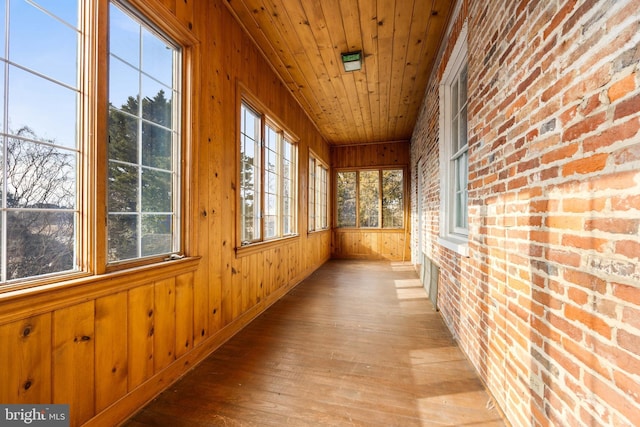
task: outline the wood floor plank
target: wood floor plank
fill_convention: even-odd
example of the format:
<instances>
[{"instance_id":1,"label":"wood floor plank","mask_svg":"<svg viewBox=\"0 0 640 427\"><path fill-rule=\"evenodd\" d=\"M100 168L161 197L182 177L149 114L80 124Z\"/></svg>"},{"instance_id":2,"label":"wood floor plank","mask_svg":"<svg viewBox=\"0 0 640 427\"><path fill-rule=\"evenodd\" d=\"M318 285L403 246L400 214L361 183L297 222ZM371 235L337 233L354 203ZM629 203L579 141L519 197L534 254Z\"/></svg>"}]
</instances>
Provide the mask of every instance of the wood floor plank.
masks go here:
<instances>
[{"instance_id":1,"label":"wood floor plank","mask_svg":"<svg viewBox=\"0 0 640 427\"><path fill-rule=\"evenodd\" d=\"M434 310L410 264L332 259L170 388L164 392L126 423L126 427L163 426L324 426L436 426L451 425L500 426L504 425L471 365L457 346L439 314Z\"/></svg>"}]
</instances>

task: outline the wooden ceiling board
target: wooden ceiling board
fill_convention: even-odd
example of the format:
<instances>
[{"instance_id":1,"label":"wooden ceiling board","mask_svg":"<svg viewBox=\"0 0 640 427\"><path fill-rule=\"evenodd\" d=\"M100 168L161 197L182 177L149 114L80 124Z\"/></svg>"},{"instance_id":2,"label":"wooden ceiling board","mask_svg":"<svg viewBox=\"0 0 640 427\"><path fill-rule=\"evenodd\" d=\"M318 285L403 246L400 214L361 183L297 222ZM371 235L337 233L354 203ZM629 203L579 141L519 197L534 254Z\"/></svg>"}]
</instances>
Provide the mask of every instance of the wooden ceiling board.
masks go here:
<instances>
[{"instance_id":1,"label":"wooden ceiling board","mask_svg":"<svg viewBox=\"0 0 640 427\"><path fill-rule=\"evenodd\" d=\"M244 28L327 141L333 145L346 145L409 140L422 100L427 82L453 7L451 0L228 0L224 3ZM363 51L363 67L361 71L345 72L341 60L341 52Z\"/></svg>"}]
</instances>

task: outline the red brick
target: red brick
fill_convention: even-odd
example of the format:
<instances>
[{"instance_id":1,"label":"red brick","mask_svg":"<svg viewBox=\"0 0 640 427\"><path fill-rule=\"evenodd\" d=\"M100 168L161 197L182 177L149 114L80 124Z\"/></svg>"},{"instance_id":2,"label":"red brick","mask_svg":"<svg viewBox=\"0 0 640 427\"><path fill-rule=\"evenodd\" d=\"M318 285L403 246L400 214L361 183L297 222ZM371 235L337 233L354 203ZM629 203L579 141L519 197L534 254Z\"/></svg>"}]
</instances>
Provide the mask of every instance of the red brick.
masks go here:
<instances>
[{"instance_id":1,"label":"red brick","mask_svg":"<svg viewBox=\"0 0 640 427\"><path fill-rule=\"evenodd\" d=\"M640 425L640 412L636 406L632 404L624 394L617 391L598 377L589 372L585 372L584 377L584 383L588 385L591 391L603 401L624 415L632 425Z\"/></svg>"},{"instance_id":2,"label":"red brick","mask_svg":"<svg viewBox=\"0 0 640 427\"><path fill-rule=\"evenodd\" d=\"M635 179L639 172L635 170L625 171L594 177L585 182L583 186L590 191L615 190L619 190L631 188L636 186Z\"/></svg>"},{"instance_id":3,"label":"red brick","mask_svg":"<svg viewBox=\"0 0 640 427\"><path fill-rule=\"evenodd\" d=\"M614 116L614 120L618 120L626 116L638 114L640 111L640 92L632 97L626 100L619 103L615 108Z\"/></svg>"},{"instance_id":4,"label":"red brick","mask_svg":"<svg viewBox=\"0 0 640 427\"><path fill-rule=\"evenodd\" d=\"M629 258L640 258L640 243L636 240L624 240L622 241L617 241L615 244L615 253L623 255Z\"/></svg>"},{"instance_id":5,"label":"red brick","mask_svg":"<svg viewBox=\"0 0 640 427\"><path fill-rule=\"evenodd\" d=\"M606 292L606 281L595 276L591 274L578 270L571 269L567 269L564 271L563 278L572 283L580 286L587 289L603 294Z\"/></svg>"},{"instance_id":6,"label":"red brick","mask_svg":"<svg viewBox=\"0 0 640 427\"><path fill-rule=\"evenodd\" d=\"M587 367L594 370L605 377L609 375L607 369L602 366L598 357L593 352L586 348L581 344L577 344L569 339L563 339L562 342L564 349L583 363Z\"/></svg>"},{"instance_id":7,"label":"red brick","mask_svg":"<svg viewBox=\"0 0 640 427\"><path fill-rule=\"evenodd\" d=\"M598 335L587 335L585 338L585 346L594 353L599 355L607 360L614 366L619 367L627 372L640 372L640 359L633 356L625 350L614 344L604 343Z\"/></svg>"},{"instance_id":8,"label":"red brick","mask_svg":"<svg viewBox=\"0 0 640 427\"><path fill-rule=\"evenodd\" d=\"M638 305L640 305L640 287L636 286L631 286L623 284L617 283L612 284L613 295L625 301Z\"/></svg>"},{"instance_id":9,"label":"red brick","mask_svg":"<svg viewBox=\"0 0 640 427\"><path fill-rule=\"evenodd\" d=\"M593 132L595 130L606 120L606 112L602 112L595 115L586 118L565 130L563 137L563 141L572 141L578 138L587 133Z\"/></svg>"},{"instance_id":10,"label":"red brick","mask_svg":"<svg viewBox=\"0 0 640 427\"><path fill-rule=\"evenodd\" d=\"M581 341L583 337L583 333L581 329L575 326L569 322L563 317L558 316L550 312L547 313L547 317L552 326L553 326L574 340Z\"/></svg>"},{"instance_id":11,"label":"red brick","mask_svg":"<svg viewBox=\"0 0 640 427\"><path fill-rule=\"evenodd\" d=\"M612 154L612 156L616 165L621 165L629 163L640 160L640 144L635 144L635 145L628 147L621 150Z\"/></svg>"},{"instance_id":12,"label":"red brick","mask_svg":"<svg viewBox=\"0 0 640 427\"><path fill-rule=\"evenodd\" d=\"M563 176L567 176L575 174L587 174L600 171L604 169L608 160L609 154L605 153L600 153L587 158L578 159L568 163L562 168L562 172Z\"/></svg>"},{"instance_id":13,"label":"red brick","mask_svg":"<svg viewBox=\"0 0 640 427\"><path fill-rule=\"evenodd\" d=\"M579 305L583 305L587 303L588 301L588 294L585 292L579 289L575 288L569 288L567 292L568 297L574 302Z\"/></svg>"},{"instance_id":14,"label":"red brick","mask_svg":"<svg viewBox=\"0 0 640 427\"><path fill-rule=\"evenodd\" d=\"M542 156L542 163L544 164L571 157L578 151L579 147L579 143L569 144L563 145L556 149Z\"/></svg>"},{"instance_id":15,"label":"red brick","mask_svg":"<svg viewBox=\"0 0 640 427\"><path fill-rule=\"evenodd\" d=\"M626 195L622 196L616 196L611 199L611 206L614 211L624 211L632 209L636 209L640 210L640 195L630 196L632 195Z\"/></svg>"},{"instance_id":16,"label":"red brick","mask_svg":"<svg viewBox=\"0 0 640 427\"><path fill-rule=\"evenodd\" d=\"M622 322L637 329L640 329L640 310L635 308L629 307L624 307L622 314Z\"/></svg>"},{"instance_id":17,"label":"red brick","mask_svg":"<svg viewBox=\"0 0 640 427\"><path fill-rule=\"evenodd\" d=\"M585 2L571 15L569 17L563 26L562 35L566 35L576 24L584 15L594 7L598 0L589 0Z\"/></svg>"},{"instance_id":18,"label":"red brick","mask_svg":"<svg viewBox=\"0 0 640 427\"><path fill-rule=\"evenodd\" d=\"M612 330L611 326L595 314L569 304L565 304L564 313L567 319L577 321L585 325L591 330L596 332L608 339L610 339Z\"/></svg>"},{"instance_id":19,"label":"red brick","mask_svg":"<svg viewBox=\"0 0 640 427\"><path fill-rule=\"evenodd\" d=\"M566 2L566 4L556 13L554 17L544 31L543 36L546 40L547 36L552 33L573 9L576 3L576 0L571 0Z\"/></svg>"},{"instance_id":20,"label":"red brick","mask_svg":"<svg viewBox=\"0 0 640 427\"><path fill-rule=\"evenodd\" d=\"M541 69L540 67L536 67L529 75L528 77L519 84L517 88L517 92L518 94L522 93L539 77L541 73Z\"/></svg>"},{"instance_id":21,"label":"red brick","mask_svg":"<svg viewBox=\"0 0 640 427\"><path fill-rule=\"evenodd\" d=\"M626 394L638 403L640 403L640 383L621 372L614 369L613 375L616 386Z\"/></svg>"},{"instance_id":22,"label":"red brick","mask_svg":"<svg viewBox=\"0 0 640 427\"><path fill-rule=\"evenodd\" d=\"M512 104L505 110L505 118L511 119L509 124L507 126L508 121L498 132L501 133L507 128L512 126L515 121L513 114L519 110L527 104L527 97L525 93Z\"/></svg>"},{"instance_id":23,"label":"red brick","mask_svg":"<svg viewBox=\"0 0 640 427\"><path fill-rule=\"evenodd\" d=\"M580 107L579 110L583 116L588 116L595 110L603 104L600 100L600 94L596 93L583 102Z\"/></svg>"},{"instance_id":24,"label":"red brick","mask_svg":"<svg viewBox=\"0 0 640 427\"><path fill-rule=\"evenodd\" d=\"M602 211L605 207L606 203L608 199L602 198L593 199L591 198L567 198L562 200L562 212L581 213L597 211Z\"/></svg>"},{"instance_id":25,"label":"red brick","mask_svg":"<svg viewBox=\"0 0 640 427\"><path fill-rule=\"evenodd\" d=\"M547 231L531 230L529 233L529 239L535 242L547 244L556 244L560 243L560 235L561 234Z\"/></svg>"},{"instance_id":26,"label":"red brick","mask_svg":"<svg viewBox=\"0 0 640 427\"><path fill-rule=\"evenodd\" d=\"M583 230L583 221L582 217L578 216L563 216L549 215L545 221L545 225L549 228L569 229L574 230Z\"/></svg>"},{"instance_id":27,"label":"red brick","mask_svg":"<svg viewBox=\"0 0 640 427\"><path fill-rule=\"evenodd\" d=\"M617 142L628 140L636 135L640 129L640 118L634 118L625 122L609 127L596 135L586 138L583 143L583 149L585 153L597 150L598 149L607 147Z\"/></svg>"},{"instance_id":28,"label":"red brick","mask_svg":"<svg viewBox=\"0 0 640 427\"><path fill-rule=\"evenodd\" d=\"M567 353L564 351L559 349L553 344L545 344L545 350L549 357L562 367L565 371L572 375L574 378L579 379L580 377L580 367L575 363L567 357ZM565 339L561 341L567 341Z\"/></svg>"},{"instance_id":29,"label":"red brick","mask_svg":"<svg viewBox=\"0 0 640 427\"><path fill-rule=\"evenodd\" d=\"M545 252L545 256L547 260L566 266L579 267L581 260L581 255L577 253L563 250L553 249L547 249Z\"/></svg>"},{"instance_id":30,"label":"red brick","mask_svg":"<svg viewBox=\"0 0 640 427\"><path fill-rule=\"evenodd\" d=\"M611 103L612 103L628 94L633 91L636 87L635 81L636 79L636 74L632 73L618 81L613 84L608 90L607 94Z\"/></svg>"},{"instance_id":31,"label":"red brick","mask_svg":"<svg viewBox=\"0 0 640 427\"><path fill-rule=\"evenodd\" d=\"M628 351L637 356L640 356L640 334L633 334L622 329L618 329L617 334L617 341L620 347Z\"/></svg>"},{"instance_id":32,"label":"red brick","mask_svg":"<svg viewBox=\"0 0 640 427\"><path fill-rule=\"evenodd\" d=\"M561 240L562 245L565 245L571 247L589 250L592 249L601 252L603 251L608 243L608 240L599 238L578 236L570 235L564 235Z\"/></svg>"},{"instance_id":33,"label":"red brick","mask_svg":"<svg viewBox=\"0 0 640 427\"><path fill-rule=\"evenodd\" d=\"M586 220L584 229L587 231L597 230L611 233L624 234L634 234L638 231L640 220L636 219L610 218L600 218L598 219L590 219Z\"/></svg>"}]
</instances>

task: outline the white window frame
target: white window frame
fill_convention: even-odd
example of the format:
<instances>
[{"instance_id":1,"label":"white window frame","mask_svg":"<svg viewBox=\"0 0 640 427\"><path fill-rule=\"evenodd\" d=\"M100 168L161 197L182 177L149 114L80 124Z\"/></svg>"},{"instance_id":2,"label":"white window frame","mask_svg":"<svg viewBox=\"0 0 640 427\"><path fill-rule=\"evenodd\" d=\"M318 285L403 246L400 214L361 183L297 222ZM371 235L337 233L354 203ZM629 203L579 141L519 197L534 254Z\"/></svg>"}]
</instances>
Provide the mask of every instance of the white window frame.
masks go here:
<instances>
[{"instance_id":1,"label":"white window frame","mask_svg":"<svg viewBox=\"0 0 640 427\"><path fill-rule=\"evenodd\" d=\"M439 105L440 109L439 134L440 148L439 152L440 168L440 235L438 240L439 244L464 256L468 256L468 228L456 227L455 191L457 179L455 175L455 168L451 159L456 153L452 153L452 124L453 120L452 107L452 86L459 78L461 72L467 64L467 23L465 23L459 35L444 72L439 88ZM467 87L467 100L469 95ZM468 156L468 143L466 148Z\"/></svg>"}]
</instances>

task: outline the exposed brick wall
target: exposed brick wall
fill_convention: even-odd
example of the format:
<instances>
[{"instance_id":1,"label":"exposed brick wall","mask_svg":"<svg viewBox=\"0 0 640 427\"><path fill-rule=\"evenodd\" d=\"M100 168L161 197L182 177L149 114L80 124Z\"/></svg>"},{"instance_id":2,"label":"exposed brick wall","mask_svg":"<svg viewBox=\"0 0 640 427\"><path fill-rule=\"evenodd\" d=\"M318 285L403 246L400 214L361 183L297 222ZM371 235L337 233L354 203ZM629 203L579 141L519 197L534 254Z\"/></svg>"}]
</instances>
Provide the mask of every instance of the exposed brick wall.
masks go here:
<instances>
[{"instance_id":1,"label":"exposed brick wall","mask_svg":"<svg viewBox=\"0 0 640 427\"><path fill-rule=\"evenodd\" d=\"M426 92L423 107L412 138L412 181L413 254L428 253L441 267L439 306L444 318L484 380L510 424L519 426L570 425L640 425L640 0L584 0L534 1L488 0L463 4ZM469 257L460 256L438 245L439 221L439 81L464 20L468 24L469 80ZM418 233L422 231L422 247L417 249ZM418 175L423 178L418 195ZM421 215L423 228L417 229Z\"/></svg>"}]
</instances>

